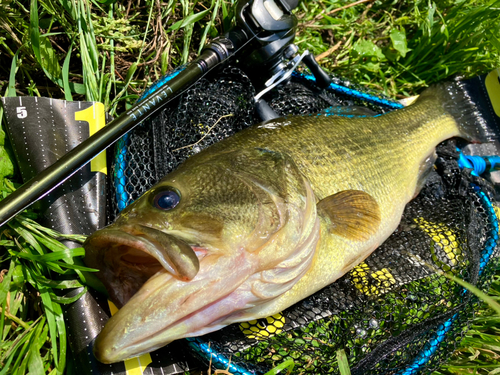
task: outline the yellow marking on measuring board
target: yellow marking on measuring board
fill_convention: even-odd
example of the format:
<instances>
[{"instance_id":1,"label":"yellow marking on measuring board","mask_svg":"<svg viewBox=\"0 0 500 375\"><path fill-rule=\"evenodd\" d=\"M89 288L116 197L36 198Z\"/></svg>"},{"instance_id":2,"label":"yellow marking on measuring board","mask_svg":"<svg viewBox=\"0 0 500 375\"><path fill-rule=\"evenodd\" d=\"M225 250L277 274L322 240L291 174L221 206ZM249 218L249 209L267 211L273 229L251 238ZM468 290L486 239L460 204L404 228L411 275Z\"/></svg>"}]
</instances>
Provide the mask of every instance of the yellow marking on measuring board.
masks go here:
<instances>
[{"instance_id":1,"label":"yellow marking on measuring board","mask_svg":"<svg viewBox=\"0 0 500 375\"><path fill-rule=\"evenodd\" d=\"M105 117L104 106L102 103L96 102L92 106L85 109L81 111L75 112L75 121L86 121L89 125L89 136L91 136L99 130L105 126ZM101 172L107 175L106 151L104 150L99 154L91 160L91 172Z\"/></svg>"},{"instance_id":2,"label":"yellow marking on measuring board","mask_svg":"<svg viewBox=\"0 0 500 375\"><path fill-rule=\"evenodd\" d=\"M493 108L496 115L500 118L500 69L498 68L488 74L485 79L485 85Z\"/></svg>"},{"instance_id":3,"label":"yellow marking on measuring board","mask_svg":"<svg viewBox=\"0 0 500 375\"><path fill-rule=\"evenodd\" d=\"M124 361L126 372L127 375L142 375L148 366L152 361L150 354L146 353L138 357L132 358ZM110 310L111 315L117 314L115 313L118 312L118 308L112 302L108 300L108 303Z\"/></svg>"}]
</instances>

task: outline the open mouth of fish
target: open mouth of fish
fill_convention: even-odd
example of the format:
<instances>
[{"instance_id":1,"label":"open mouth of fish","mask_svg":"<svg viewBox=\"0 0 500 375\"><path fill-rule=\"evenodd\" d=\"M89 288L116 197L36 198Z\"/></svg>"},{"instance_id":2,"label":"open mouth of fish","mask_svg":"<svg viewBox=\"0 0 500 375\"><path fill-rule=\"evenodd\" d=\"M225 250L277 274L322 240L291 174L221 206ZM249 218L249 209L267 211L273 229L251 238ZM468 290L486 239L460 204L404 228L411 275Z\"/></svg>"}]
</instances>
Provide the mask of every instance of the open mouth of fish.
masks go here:
<instances>
[{"instance_id":1,"label":"open mouth of fish","mask_svg":"<svg viewBox=\"0 0 500 375\"><path fill-rule=\"evenodd\" d=\"M181 281L188 281L194 278L199 270L199 260L207 251L203 248L195 245L191 246L183 240L155 229L141 225L131 225L118 229L108 228L89 238L86 245L87 251L86 262L101 270L99 276L107 288L112 300L118 307L122 307L142 286L147 280L157 273L164 270Z\"/></svg>"},{"instance_id":2,"label":"open mouth of fish","mask_svg":"<svg viewBox=\"0 0 500 375\"><path fill-rule=\"evenodd\" d=\"M120 309L107 323L94 344L94 353L101 362L111 363L154 350L173 340L184 337L197 336L208 332L228 315L246 304L247 300L239 295L236 290L252 273L252 269L243 252L229 255L208 254L205 248L189 244L182 239L152 228L140 225L131 225L116 229L112 226L102 230L89 237L86 242L86 262L88 266L100 269L98 276L104 283L112 300ZM239 272L234 272L234 267L238 267ZM205 263L206 267L200 267L200 263Z\"/></svg>"}]
</instances>

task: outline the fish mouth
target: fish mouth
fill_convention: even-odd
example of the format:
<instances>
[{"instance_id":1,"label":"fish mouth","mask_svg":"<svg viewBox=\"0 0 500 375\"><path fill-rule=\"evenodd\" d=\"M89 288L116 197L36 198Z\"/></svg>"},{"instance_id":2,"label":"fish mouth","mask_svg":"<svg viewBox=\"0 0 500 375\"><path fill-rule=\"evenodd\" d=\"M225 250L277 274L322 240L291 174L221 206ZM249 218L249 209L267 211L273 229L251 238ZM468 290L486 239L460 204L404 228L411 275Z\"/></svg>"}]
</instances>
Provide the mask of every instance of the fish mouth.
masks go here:
<instances>
[{"instance_id":1,"label":"fish mouth","mask_svg":"<svg viewBox=\"0 0 500 375\"><path fill-rule=\"evenodd\" d=\"M231 254L219 253L207 253L206 249L189 245L181 239L148 227L135 225L116 229L111 226L100 231L89 237L84 245L86 252L85 262L91 267L100 269L98 275L108 289L112 301L122 308L110 318L94 343L94 353L97 359L104 363L114 363L155 350L179 338L198 336L222 327L219 322L232 313L245 307L249 299L237 290L255 271L253 263L247 259L243 250Z\"/></svg>"},{"instance_id":2,"label":"fish mouth","mask_svg":"<svg viewBox=\"0 0 500 375\"><path fill-rule=\"evenodd\" d=\"M199 261L198 256L204 252L203 248L192 246L183 240L179 238L147 226L139 225L129 225L118 229L109 227L97 232L88 238L84 244L86 251L85 263L89 266L100 270L97 275L104 284L113 302L120 308L141 288L144 283L157 273L164 270L177 279L184 281L189 281L195 277L199 269Z\"/></svg>"}]
</instances>

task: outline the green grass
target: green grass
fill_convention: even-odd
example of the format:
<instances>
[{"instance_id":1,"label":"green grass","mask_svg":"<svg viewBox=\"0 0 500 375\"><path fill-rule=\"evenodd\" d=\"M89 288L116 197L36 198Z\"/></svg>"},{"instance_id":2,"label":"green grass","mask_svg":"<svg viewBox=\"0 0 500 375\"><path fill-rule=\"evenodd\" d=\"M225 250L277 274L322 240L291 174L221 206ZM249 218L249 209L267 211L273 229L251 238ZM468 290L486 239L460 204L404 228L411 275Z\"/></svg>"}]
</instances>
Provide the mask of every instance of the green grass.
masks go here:
<instances>
[{"instance_id":1,"label":"green grass","mask_svg":"<svg viewBox=\"0 0 500 375\"><path fill-rule=\"evenodd\" d=\"M26 215L21 214L9 223L0 236L0 244L4 249L3 260L8 259L8 271L3 273L0 289L0 302L2 318L0 322L0 331L2 335L2 343L0 347L0 361L3 369L0 374L23 374L28 371L35 374L51 373L62 374L66 366L67 348L66 329L62 312L62 305L73 302L86 292L86 286L76 297L66 298L58 295L57 290L63 290L83 287L86 281L82 271L93 271L81 265L80 257L84 254L83 248L69 249L56 240L60 234L42 227Z\"/></svg>"},{"instance_id":2,"label":"green grass","mask_svg":"<svg viewBox=\"0 0 500 375\"><path fill-rule=\"evenodd\" d=\"M78 100L101 101L112 115L118 115L134 102L145 88L168 71L196 56L206 43L229 27L228 17L233 1L216 0L195 2L186 0L138 1L86 0L14 0L0 3L0 93L8 96L31 95ZM355 6L347 0L302 1L296 13L300 24L296 41L301 50L310 49L327 70L354 82L396 98L417 94L422 88L458 73L467 77L485 73L500 66L500 2L474 1L361 1ZM56 374L65 372L66 349L66 333L61 314L62 306L72 300L61 298L58 291L85 285L90 280L81 264L82 249L67 250L56 240L60 235L37 225L35 213L29 211L0 229L0 257L2 268L0 288L0 374ZM435 374L500 374L500 317L486 305L480 308L460 347ZM0 129L0 193L4 196L14 189L19 178L11 161L8 147L4 147L5 134ZM500 301L500 276L496 276L490 292L491 299Z\"/></svg>"},{"instance_id":3,"label":"green grass","mask_svg":"<svg viewBox=\"0 0 500 375\"><path fill-rule=\"evenodd\" d=\"M489 72L500 65L500 23L500 3L483 1L430 1L394 2L366 1L359 6L347 8L329 15L327 14L346 5L345 1L322 1L318 2L301 2L303 13L299 15L301 24L298 45L301 49L308 49L319 57L323 66L334 73L393 97L404 97L413 95L426 86L456 74L468 77Z\"/></svg>"},{"instance_id":4,"label":"green grass","mask_svg":"<svg viewBox=\"0 0 500 375\"><path fill-rule=\"evenodd\" d=\"M496 274L489 295L483 295L481 291L477 290L473 286L451 276L454 281L469 289L486 302L488 307L484 306L478 310L469 330L468 330L460 347L453 355L450 361L442 365L440 370L435 372L435 374L494 374L500 373L500 306L498 302L500 301L500 276Z\"/></svg>"}]
</instances>

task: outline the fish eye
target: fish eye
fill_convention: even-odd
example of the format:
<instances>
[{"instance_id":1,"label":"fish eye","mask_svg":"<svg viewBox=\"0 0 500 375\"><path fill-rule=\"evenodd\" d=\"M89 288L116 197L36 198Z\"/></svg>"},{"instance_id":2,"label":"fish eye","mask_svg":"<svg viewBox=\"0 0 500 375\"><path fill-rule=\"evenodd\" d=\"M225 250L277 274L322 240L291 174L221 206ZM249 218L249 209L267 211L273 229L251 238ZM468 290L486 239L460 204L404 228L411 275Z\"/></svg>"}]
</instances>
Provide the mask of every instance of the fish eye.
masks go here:
<instances>
[{"instance_id":1,"label":"fish eye","mask_svg":"<svg viewBox=\"0 0 500 375\"><path fill-rule=\"evenodd\" d=\"M180 201L180 196L179 192L175 189L170 187L168 187L154 193L153 205L157 208L161 210L170 210L176 207Z\"/></svg>"}]
</instances>

